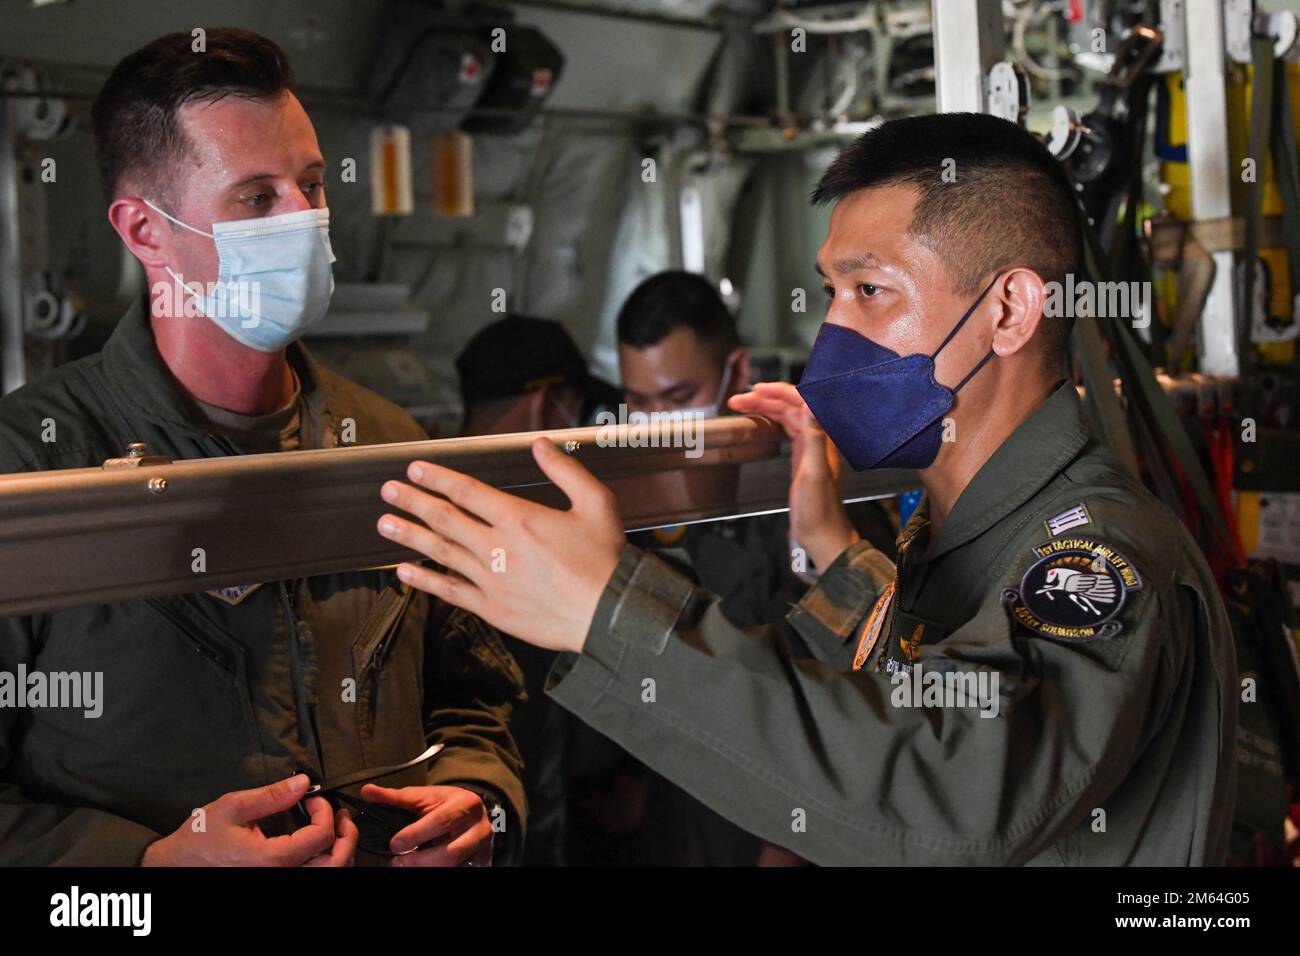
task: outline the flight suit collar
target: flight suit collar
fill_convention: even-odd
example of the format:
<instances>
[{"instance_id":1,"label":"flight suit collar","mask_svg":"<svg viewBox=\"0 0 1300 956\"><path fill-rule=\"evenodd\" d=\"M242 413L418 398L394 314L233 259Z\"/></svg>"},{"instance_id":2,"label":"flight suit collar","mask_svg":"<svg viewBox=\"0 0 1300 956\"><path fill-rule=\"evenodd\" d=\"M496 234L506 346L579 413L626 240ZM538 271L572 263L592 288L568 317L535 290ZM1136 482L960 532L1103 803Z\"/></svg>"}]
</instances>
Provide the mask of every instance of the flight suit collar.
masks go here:
<instances>
[{"instance_id":1,"label":"flight suit collar","mask_svg":"<svg viewBox=\"0 0 1300 956\"><path fill-rule=\"evenodd\" d=\"M143 296L135 300L119 322L102 350L105 369L117 392L149 420L197 433L203 431L202 420L190 398L169 371L157 348L148 314L149 299ZM288 345L286 355L299 378L306 414L303 427L312 427L324 435L322 448L338 444L333 409L339 407L339 398L330 386L330 380L301 341Z\"/></svg>"},{"instance_id":2,"label":"flight suit collar","mask_svg":"<svg viewBox=\"0 0 1300 956\"><path fill-rule=\"evenodd\" d=\"M936 539L926 544L922 560L930 561L972 540L1020 508L1059 473L1084 448L1091 436L1083 417L1082 407L1073 384L1067 381L1059 386L1003 443L980 469L959 497ZM924 497L900 538L928 534L929 499Z\"/></svg>"},{"instance_id":3,"label":"flight suit collar","mask_svg":"<svg viewBox=\"0 0 1300 956\"><path fill-rule=\"evenodd\" d=\"M929 517L929 497L923 494L908 520L904 524L895 540L896 553L900 555L909 549L914 548L924 549L929 537L930 522Z\"/></svg>"}]
</instances>

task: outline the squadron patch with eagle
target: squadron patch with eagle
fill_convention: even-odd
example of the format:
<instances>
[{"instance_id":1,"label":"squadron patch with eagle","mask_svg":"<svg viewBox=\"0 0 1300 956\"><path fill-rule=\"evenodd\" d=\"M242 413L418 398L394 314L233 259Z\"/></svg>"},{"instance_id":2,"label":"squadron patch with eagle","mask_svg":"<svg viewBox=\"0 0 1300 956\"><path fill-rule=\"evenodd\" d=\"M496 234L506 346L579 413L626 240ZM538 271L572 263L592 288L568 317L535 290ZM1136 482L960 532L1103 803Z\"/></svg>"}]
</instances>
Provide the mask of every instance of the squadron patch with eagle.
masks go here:
<instances>
[{"instance_id":1,"label":"squadron patch with eagle","mask_svg":"<svg viewBox=\"0 0 1300 956\"><path fill-rule=\"evenodd\" d=\"M1130 562L1111 546L1092 538L1062 536L1031 549L1036 559L1025 573L1018 588L1006 587L1001 595L1013 618L1033 633L1067 643L1084 642L1117 636L1123 628L1119 616L1129 592L1142 588L1141 578Z\"/></svg>"}]
</instances>

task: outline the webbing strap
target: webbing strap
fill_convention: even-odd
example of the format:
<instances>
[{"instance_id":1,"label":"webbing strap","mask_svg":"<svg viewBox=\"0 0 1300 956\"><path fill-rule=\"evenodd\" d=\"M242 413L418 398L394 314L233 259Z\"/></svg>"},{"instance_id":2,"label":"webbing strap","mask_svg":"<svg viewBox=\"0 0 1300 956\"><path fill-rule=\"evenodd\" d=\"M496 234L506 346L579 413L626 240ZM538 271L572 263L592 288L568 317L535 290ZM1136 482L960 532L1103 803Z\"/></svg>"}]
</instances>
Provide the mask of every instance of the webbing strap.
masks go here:
<instances>
[{"instance_id":1,"label":"webbing strap","mask_svg":"<svg viewBox=\"0 0 1300 956\"><path fill-rule=\"evenodd\" d=\"M1085 400L1095 424L1099 427L1104 439L1131 475L1140 478L1138 459L1132 436L1127 426L1124 413L1114 387L1113 378L1106 360L1105 348L1096 324L1101 320L1090 317L1078 317L1074 324L1075 347L1080 357L1080 365L1085 385Z\"/></svg>"},{"instance_id":2,"label":"webbing strap","mask_svg":"<svg viewBox=\"0 0 1300 956\"><path fill-rule=\"evenodd\" d=\"M1275 57L1271 38L1256 35L1252 40L1253 62L1251 120L1248 142L1248 155L1256 164L1255 177L1250 189L1246 210L1243 254L1242 297L1236 332L1240 362L1240 375L1248 379L1254 364L1254 352L1251 346L1251 331L1254 323L1256 274L1260 234L1265 158L1270 154L1273 128L1273 98Z\"/></svg>"},{"instance_id":3,"label":"webbing strap","mask_svg":"<svg viewBox=\"0 0 1300 956\"><path fill-rule=\"evenodd\" d=\"M1282 224L1286 239L1285 244L1292 299L1292 315L1295 316L1295 304L1300 293L1300 165L1290 93L1290 86L1286 66L1283 62L1279 67L1275 78L1276 92L1274 99L1274 132L1272 138L1274 157L1274 172L1283 207ZM1296 375L1300 379L1300 341L1293 350L1293 359Z\"/></svg>"},{"instance_id":4,"label":"webbing strap","mask_svg":"<svg viewBox=\"0 0 1300 956\"><path fill-rule=\"evenodd\" d=\"M1156 379L1152 368L1132 334L1121 322L1103 321L1099 324L1111 347L1111 354L1120 372L1120 376L1135 413L1142 417L1144 426L1151 433L1162 437L1196 498L1202 513L1207 516L1224 553L1235 564L1235 549L1232 538L1202 465L1167 395ZM1091 261L1093 274L1105 281L1111 280L1109 262L1094 231L1084 219L1085 250ZM1161 468L1168 472L1171 463L1162 453L1147 461L1149 471Z\"/></svg>"}]
</instances>

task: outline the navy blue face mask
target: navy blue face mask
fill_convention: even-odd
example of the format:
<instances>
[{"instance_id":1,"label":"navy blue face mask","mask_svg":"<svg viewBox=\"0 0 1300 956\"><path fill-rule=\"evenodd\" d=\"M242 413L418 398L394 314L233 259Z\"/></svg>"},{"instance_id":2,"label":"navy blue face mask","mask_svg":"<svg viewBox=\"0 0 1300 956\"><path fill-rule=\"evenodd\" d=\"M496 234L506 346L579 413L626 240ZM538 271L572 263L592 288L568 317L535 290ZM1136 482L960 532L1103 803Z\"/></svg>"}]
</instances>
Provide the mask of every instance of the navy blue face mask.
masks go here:
<instances>
[{"instance_id":1,"label":"navy blue face mask","mask_svg":"<svg viewBox=\"0 0 1300 956\"><path fill-rule=\"evenodd\" d=\"M934 360L970 317L996 281L995 277L931 355L915 354L904 357L850 329L829 323L822 324L797 388L822 428L854 470L877 468L926 468L936 459L942 439L942 416L953 406L955 395L995 354L991 349L952 390L934 380Z\"/></svg>"}]
</instances>

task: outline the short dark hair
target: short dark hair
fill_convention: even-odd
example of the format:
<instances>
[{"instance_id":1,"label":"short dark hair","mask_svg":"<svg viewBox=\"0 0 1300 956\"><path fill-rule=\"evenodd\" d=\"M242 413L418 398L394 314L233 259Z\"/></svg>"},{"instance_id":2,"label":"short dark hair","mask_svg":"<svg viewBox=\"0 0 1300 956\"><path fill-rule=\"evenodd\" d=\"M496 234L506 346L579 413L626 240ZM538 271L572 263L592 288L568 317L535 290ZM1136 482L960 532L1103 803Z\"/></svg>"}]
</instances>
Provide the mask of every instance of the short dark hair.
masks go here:
<instances>
[{"instance_id":1,"label":"short dark hair","mask_svg":"<svg viewBox=\"0 0 1300 956\"><path fill-rule=\"evenodd\" d=\"M171 186L170 170L185 156L189 145L178 116L179 108L193 102L212 102L231 95L256 100L272 100L293 87L293 73L285 53L277 44L260 34L240 28L221 27L206 29L203 52L194 51L195 37L187 33L166 34L118 62L94 101L92 112L95 147L103 187L110 202L126 182L167 196Z\"/></svg>"},{"instance_id":2,"label":"short dark hair","mask_svg":"<svg viewBox=\"0 0 1300 956\"><path fill-rule=\"evenodd\" d=\"M920 193L908 232L943 257L958 295L976 296L990 274L1016 265L1031 268L1047 282L1064 282L1067 274L1078 274L1083 269L1082 226L1072 185L1059 162L1036 137L1014 123L990 115L971 113L943 113L890 120L867 132L841 152L821 178L812 195L813 204L831 203L861 189L902 184L912 185ZM1048 360L1059 362L1072 322L1055 317L1041 326Z\"/></svg>"},{"instance_id":3,"label":"short dark hair","mask_svg":"<svg viewBox=\"0 0 1300 956\"><path fill-rule=\"evenodd\" d=\"M651 276L640 283L623 303L617 318L617 335L620 343L636 348L645 348L659 343L677 327L690 327L701 342L714 350L720 360L740 345L734 317L719 293L710 281L702 275L680 270L668 270Z\"/></svg>"}]
</instances>

